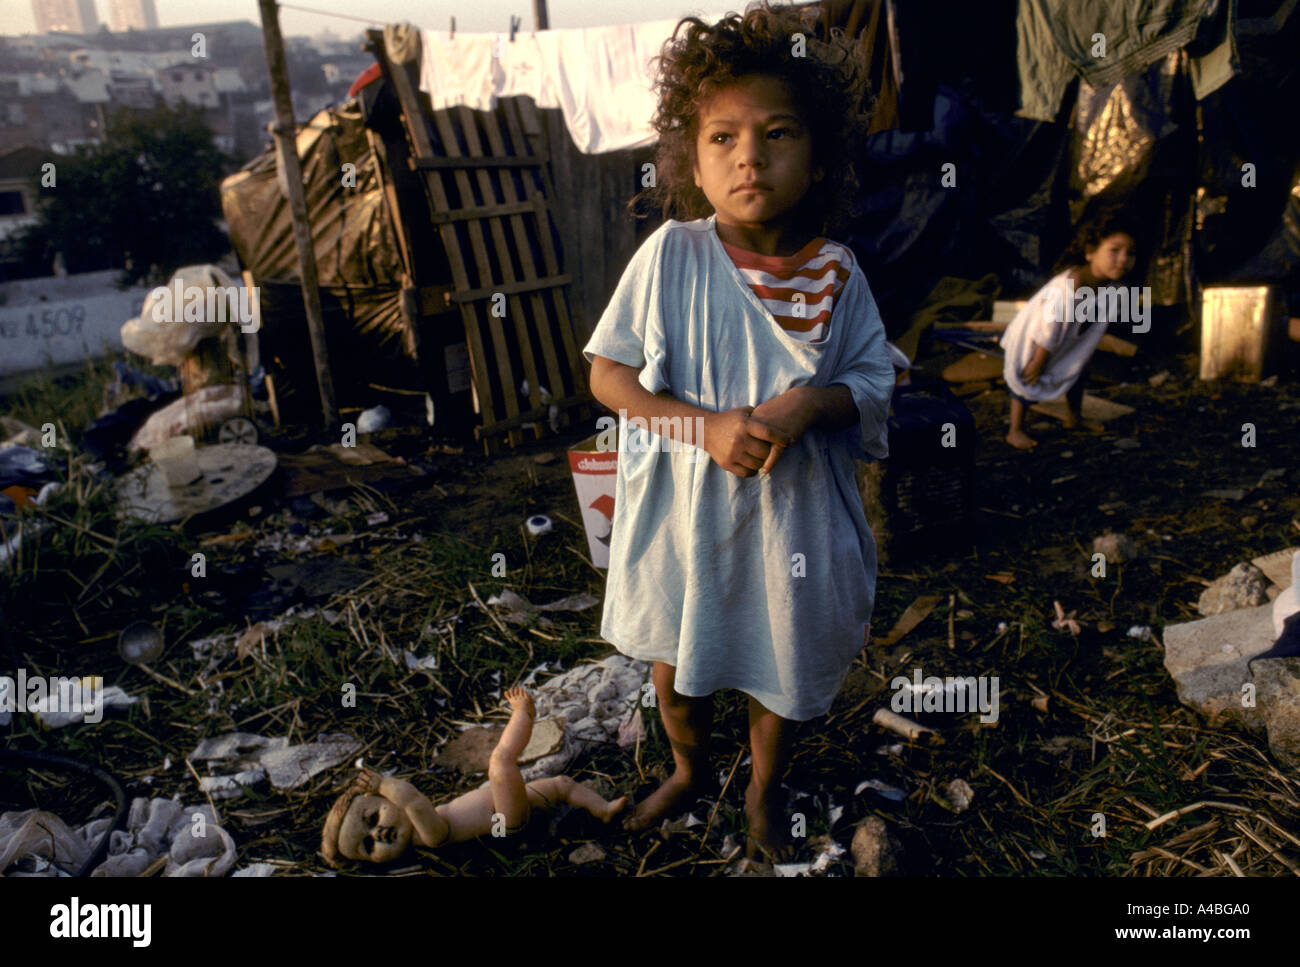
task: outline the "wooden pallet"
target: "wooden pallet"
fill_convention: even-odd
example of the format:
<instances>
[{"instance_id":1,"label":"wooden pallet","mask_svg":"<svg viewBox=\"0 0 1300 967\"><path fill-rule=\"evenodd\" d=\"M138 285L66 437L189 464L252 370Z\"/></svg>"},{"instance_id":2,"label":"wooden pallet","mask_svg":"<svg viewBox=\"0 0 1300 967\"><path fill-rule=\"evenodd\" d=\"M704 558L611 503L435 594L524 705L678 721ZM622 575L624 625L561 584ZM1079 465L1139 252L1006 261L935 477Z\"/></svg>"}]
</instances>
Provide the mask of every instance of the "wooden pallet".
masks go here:
<instances>
[{"instance_id":1,"label":"wooden pallet","mask_svg":"<svg viewBox=\"0 0 1300 967\"><path fill-rule=\"evenodd\" d=\"M370 32L373 50L400 103L403 123L412 152L410 166L423 176L430 213L446 251L452 275L451 303L459 307L469 349L471 373L482 423L474 431L489 453L504 435L514 447L523 441L527 423L537 438L544 434L550 407L558 407L561 421L590 418L590 394L567 303L570 276L562 271L548 198L554 197L541 147L541 125L534 106L525 98L506 99L491 113L463 107L426 111L410 72L389 61L380 32ZM520 386L527 380L527 406L520 406ZM552 399L543 404L540 388L547 388Z\"/></svg>"}]
</instances>

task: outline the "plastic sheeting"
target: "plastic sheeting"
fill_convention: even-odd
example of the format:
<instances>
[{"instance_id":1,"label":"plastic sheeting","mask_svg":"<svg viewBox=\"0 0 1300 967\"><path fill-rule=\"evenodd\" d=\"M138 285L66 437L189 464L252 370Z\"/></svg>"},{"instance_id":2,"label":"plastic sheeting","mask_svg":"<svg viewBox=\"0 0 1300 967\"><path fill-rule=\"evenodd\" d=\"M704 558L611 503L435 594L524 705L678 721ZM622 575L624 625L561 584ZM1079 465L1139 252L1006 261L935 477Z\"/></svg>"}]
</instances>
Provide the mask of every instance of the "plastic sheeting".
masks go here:
<instances>
[{"instance_id":1,"label":"plastic sheeting","mask_svg":"<svg viewBox=\"0 0 1300 967\"><path fill-rule=\"evenodd\" d=\"M348 319L383 342L399 339L405 328L400 301L402 261L361 114L357 109L323 110L301 129L296 139L321 288L341 300L364 303L362 315ZM294 283L300 278L290 209L278 183L276 155L270 150L224 181L221 187L222 205L234 250L258 283ZM266 314L263 338L274 338L275 317Z\"/></svg>"}]
</instances>

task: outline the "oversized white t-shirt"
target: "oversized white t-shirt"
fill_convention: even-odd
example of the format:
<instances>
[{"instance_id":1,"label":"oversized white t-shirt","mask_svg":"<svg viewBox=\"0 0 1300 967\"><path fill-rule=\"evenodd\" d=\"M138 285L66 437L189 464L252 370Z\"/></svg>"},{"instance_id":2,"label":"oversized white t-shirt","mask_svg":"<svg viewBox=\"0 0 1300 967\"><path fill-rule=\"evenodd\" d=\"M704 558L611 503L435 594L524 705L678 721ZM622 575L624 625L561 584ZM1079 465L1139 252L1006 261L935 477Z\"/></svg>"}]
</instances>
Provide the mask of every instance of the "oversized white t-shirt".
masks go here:
<instances>
[{"instance_id":1,"label":"oversized white t-shirt","mask_svg":"<svg viewBox=\"0 0 1300 967\"><path fill-rule=\"evenodd\" d=\"M1031 401L1044 402L1058 399L1073 386L1106 331L1108 320L1104 318L1081 325L1076 321L1066 321L1066 302L1071 291L1067 284L1070 274L1068 270L1059 274L1035 294L1015 316L1000 340L1004 350L1004 379L1013 393ZM1035 342L1050 354L1037 381L1034 385L1023 383L1022 375L1035 353ZM1074 291L1074 303L1080 314L1095 318L1103 314L1104 302L1098 303L1085 313L1082 305L1083 291Z\"/></svg>"},{"instance_id":2,"label":"oversized white t-shirt","mask_svg":"<svg viewBox=\"0 0 1300 967\"><path fill-rule=\"evenodd\" d=\"M672 442L630 424L621 432L609 566L601 634L625 655L675 666L675 691L698 698L722 688L738 688L786 719L805 720L827 712L855 655L862 647L874 602L876 551L856 486L853 461L887 456L886 420L895 379L878 310L857 262L832 311L829 330L821 341L804 342L779 327L722 248L713 217L690 222L667 221L635 253L584 351L588 361L597 355L637 368L642 386L714 412L758 405L797 385L846 385L861 415L857 427L833 433L810 431L780 458L770 474L741 478L719 467L701 448L671 452Z\"/></svg>"}]
</instances>

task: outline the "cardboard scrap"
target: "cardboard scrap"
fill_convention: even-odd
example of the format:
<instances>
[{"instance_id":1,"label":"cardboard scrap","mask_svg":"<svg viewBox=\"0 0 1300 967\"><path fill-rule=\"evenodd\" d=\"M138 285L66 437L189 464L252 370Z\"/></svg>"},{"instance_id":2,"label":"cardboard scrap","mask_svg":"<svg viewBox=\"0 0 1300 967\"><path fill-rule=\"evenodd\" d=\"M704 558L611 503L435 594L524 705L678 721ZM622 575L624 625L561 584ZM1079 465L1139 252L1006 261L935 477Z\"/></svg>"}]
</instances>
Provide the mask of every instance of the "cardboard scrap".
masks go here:
<instances>
[{"instance_id":1,"label":"cardboard scrap","mask_svg":"<svg viewBox=\"0 0 1300 967\"><path fill-rule=\"evenodd\" d=\"M944 598L940 595L923 595L916 598L888 633L875 641L878 645L886 647L891 646L906 635L924 620Z\"/></svg>"},{"instance_id":2,"label":"cardboard scrap","mask_svg":"<svg viewBox=\"0 0 1300 967\"><path fill-rule=\"evenodd\" d=\"M1291 570L1293 555L1300 551L1300 547L1290 547L1254 559L1250 562L1262 571L1269 580L1280 589L1284 590L1292 585L1292 575Z\"/></svg>"},{"instance_id":3,"label":"cardboard scrap","mask_svg":"<svg viewBox=\"0 0 1300 967\"><path fill-rule=\"evenodd\" d=\"M1003 359L980 352L972 352L944 368L941 377L948 383L966 383L1000 378L1003 371Z\"/></svg>"},{"instance_id":4,"label":"cardboard scrap","mask_svg":"<svg viewBox=\"0 0 1300 967\"><path fill-rule=\"evenodd\" d=\"M1085 392L1081 407L1083 419L1103 423L1137 412L1135 408L1093 396ZM1064 422L1067 413L1065 399L1060 399L1032 405L1031 409Z\"/></svg>"}]
</instances>

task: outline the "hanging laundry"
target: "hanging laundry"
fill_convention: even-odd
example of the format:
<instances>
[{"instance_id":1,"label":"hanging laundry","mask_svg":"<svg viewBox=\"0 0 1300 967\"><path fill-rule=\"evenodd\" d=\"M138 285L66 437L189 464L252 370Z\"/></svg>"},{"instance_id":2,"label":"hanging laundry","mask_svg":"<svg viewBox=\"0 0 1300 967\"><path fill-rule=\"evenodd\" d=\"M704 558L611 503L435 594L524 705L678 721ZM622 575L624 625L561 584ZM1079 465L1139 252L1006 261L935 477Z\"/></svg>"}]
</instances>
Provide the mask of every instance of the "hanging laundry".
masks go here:
<instances>
[{"instance_id":1,"label":"hanging laundry","mask_svg":"<svg viewBox=\"0 0 1300 967\"><path fill-rule=\"evenodd\" d=\"M489 33L448 35L446 31L425 30L423 37L420 79L420 88L430 95L433 110L437 110L462 104L476 110L489 110L493 108L496 83L494 49L495 35Z\"/></svg>"},{"instance_id":2,"label":"hanging laundry","mask_svg":"<svg viewBox=\"0 0 1300 967\"><path fill-rule=\"evenodd\" d=\"M499 97L530 96L540 108L560 108L575 145L584 153L600 153L652 145L657 138L650 123L657 105L654 60L680 21L676 18L638 24L542 31L531 34L517 33L513 42L503 34L457 34L453 39L444 31L425 30L420 85L430 96L434 110L462 103L478 110L491 110ZM725 13L700 16L706 22L717 22Z\"/></svg>"},{"instance_id":3,"label":"hanging laundry","mask_svg":"<svg viewBox=\"0 0 1300 967\"><path fill-rule=\"evenodd\" d=\"M1017 54L1021 83L1020 117L1049 121L1055 119L1068 83L1077 74L1095 88L1107 88L1194 41L1203 20L1214 18L1224 4L1234 4L1232 0L1019 0L1017 23ZM1196 95L1202 98L1235 73L1232 40L1233 10L1227 9L1210 26L1222 23L1223 35L1196 72L1200 78Z\"/></svg>"}]
</instances>

